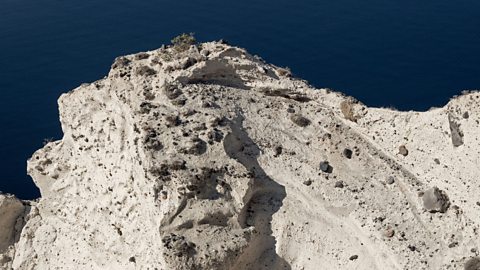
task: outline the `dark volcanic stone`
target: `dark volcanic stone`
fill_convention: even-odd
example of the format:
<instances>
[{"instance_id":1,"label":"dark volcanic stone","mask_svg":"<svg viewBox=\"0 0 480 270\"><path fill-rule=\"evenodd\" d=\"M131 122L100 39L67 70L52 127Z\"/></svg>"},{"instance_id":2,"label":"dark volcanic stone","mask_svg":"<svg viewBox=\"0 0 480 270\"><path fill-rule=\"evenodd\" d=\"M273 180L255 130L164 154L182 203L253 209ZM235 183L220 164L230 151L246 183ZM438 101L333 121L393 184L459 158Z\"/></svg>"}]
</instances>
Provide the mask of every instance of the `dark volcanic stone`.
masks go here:
<instances>
[{"instance_id":1,"label":"dark volcanic stone","mask_svg":"<svg viewBox=\"0 0 480 270\"><path fill-rule=\"evenodd\" d=\"M395 178L393 176L389 176L387 179L387 184L393 184L395 182Z\"/></svg>"},{"instance_id":2,"label":"dark volcanic stone","mask_svg":"<svg viewBox=\"0 0 480 270\"><path fill-rule=\"evenodd\" d=\"M441 190L436 187L434 187L425 191L423 195L423 200L424 208L430 212L435 213L433 212L438 212L442 213L446 212L446 211L450 205L449 199L445 192Z\"/></svg>"},{"instance_id":3,"label":"dark volcanic stone","mask_svg":"<svg viewBox=\"0 0 480 270\"><path fill-rule=\"evenodd\" d=\"M342 181L338 181L336 182L334 187L337 188L343 188L344 186L344 182Z\"/></svg>"},{"instance_id":4,"label":"dark volcanic stone","mask_svg":"<svg viewBox=\"0 0 480 270\"><path fill-rule=\"evenodd\" d=\"M297 125L301 127L305 127L309 125L310 125L311 121L308 119L300 115L296 114L297 115L292 115L290 119L291 119L292 123L293 122Z\"/></svg>"},{"instance_id":5,"label":"dark volcanic stone","mask_svg":"<svg viewBox=\"0 0 480 270\"><path fill-rule=\"evenodd\" d=\"M399 154L404 155L402 156L407 156L409 152L408 151L405 145L401 145L399 148Z\"/></svg>"},{"instance_id":6,"label":"dark volcanic stone","mask_svg":"<svg viewBox=\"0 0 480 270\"><path fill-rule=\"evenodd\" d=\"M322 172L330 173L334 170L333 169L330 165L328 161L324 161L320 162L320 163L319 167Z\"/></svg>"},{"instance_id":7,"label":"dark volcanic stone","mask_svg":"<svg viewBox=\"0 0 480 270\"><path fill-rule=\"evenodd\" d=\"M353 153L352 150L348 149L349 148L345 148L343 151L343 154L346 158L351 159Z\"/></svg>"}]
</instances>

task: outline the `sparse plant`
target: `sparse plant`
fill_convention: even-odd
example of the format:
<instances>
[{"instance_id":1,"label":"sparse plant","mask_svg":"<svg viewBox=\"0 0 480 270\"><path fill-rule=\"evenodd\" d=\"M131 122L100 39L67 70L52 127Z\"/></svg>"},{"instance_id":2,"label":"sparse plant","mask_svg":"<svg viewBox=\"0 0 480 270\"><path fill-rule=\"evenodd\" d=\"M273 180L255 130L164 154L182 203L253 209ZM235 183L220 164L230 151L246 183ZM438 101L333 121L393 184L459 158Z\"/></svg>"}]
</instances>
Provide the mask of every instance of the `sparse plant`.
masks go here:
<instances>
[{"instance_id":1,"label":"sparse plant","mask_svg":"<svg viewBox=\"0 0 480 270\"><path fill-rule=\"evenodd\" d=\"M398 111L396 112L400 111L394 106L392 105L388 105L390 106L382 107L382 109L385 109L393 111Z\"/></svg>"},{"instance_id":2,"label":"sparse plant","mask_svg":"<svg viewBox=\"0 0 480 270\"><path fill-rule=\"evenodd\" d=\"M182 52L188 50L190 47L191 46L196 44L197 42L194 36L194 33L190 33L188 34L184 33L172 39L171 42L173 44L173 48L178 52Z\"/></svg>"},{"instance_id":3,"label":"sparse plant","mask_svg":"<svg viewBox=\"0 0 480 270\"><path fill-rule=\"evenodd\" d=\"M161 54L160 55L161 59L165 62L169 62L173 60L173 58L171 54L167 51L166 51Z\"/></svg>"},{"instance_id":4,"label":"sparse plant","mask_svg":"<svg viewBox=\"0 0 480 270\"><path fill-rule=\"evenodd\" d=\"M287 77L291 77L292 75L290 68L288 67L283 68L279 67L278 69L277 67L277 71L276 69L278 75L280 76Z\"/></svg>"}]
</instances>

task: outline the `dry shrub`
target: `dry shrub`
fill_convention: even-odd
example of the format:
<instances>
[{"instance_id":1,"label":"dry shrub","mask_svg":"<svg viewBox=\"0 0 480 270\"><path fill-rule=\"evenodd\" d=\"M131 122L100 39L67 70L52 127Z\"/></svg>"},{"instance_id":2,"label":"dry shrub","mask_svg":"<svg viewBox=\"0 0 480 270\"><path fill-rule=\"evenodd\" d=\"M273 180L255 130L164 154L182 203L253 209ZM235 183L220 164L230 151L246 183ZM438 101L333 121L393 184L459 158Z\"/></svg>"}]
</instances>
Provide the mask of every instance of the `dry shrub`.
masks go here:
<instances>
[{"instance_id":1,"label":"dry shrub","mask_svg":"<svg viewBox=\"0 0 480 270\"><path fill-rule=\"evenodd\" d=\"M286 67L287 68L282 68L278 67L276 71L279 76L287 77L291 77L292 75L290 68Z\"/></svg>"},{"instance_id":2,"label":"dry shrub","mask_svg":"<svg viewBox=\"0 0 480 270\"><path fill-rule=\"evenodd\" d=\"M189 46L195 45L197 41L196 40L193 33L189 33L189 34L184 33L172 39L171 42L173 44L173 48L178 52L182 52L187 50L191 47Z\"/></svg>"}]
</instances>

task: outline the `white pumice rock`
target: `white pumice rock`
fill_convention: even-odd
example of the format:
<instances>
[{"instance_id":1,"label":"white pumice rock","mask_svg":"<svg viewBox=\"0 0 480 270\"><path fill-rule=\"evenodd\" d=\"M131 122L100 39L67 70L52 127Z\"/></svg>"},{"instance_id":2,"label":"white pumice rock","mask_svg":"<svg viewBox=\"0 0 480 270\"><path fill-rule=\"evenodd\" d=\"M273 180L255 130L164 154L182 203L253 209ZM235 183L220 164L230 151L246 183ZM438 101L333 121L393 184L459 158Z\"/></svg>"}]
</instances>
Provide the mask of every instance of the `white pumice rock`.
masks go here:
<instances>
[{"instance_id":1,"label":"white pumice rock","mask_svg":"<svg viewBox=\"0 0 480 270\"><path fill-rule=\"evenodd\" d=\"M472 92L452 99L445 107L423 112L403 112L381 108L369 108L354 99L326 89L315 89L302 80L291 77L290 73L251 55L243 49L216 42L197 44L182 52L169 47L116 59L107 77L93 83L83 85L59 98L60 119L64 135L62 140L48 143L28 160L28 171L41 191L39 202L22 202L0 194L0 268L21 270L40 269L217 269L221 270L276 269L461 269L480 247L480 207L475 203L479 200L480 154L480 93ZM447 194L452 206L441 213L425 211L420 193L433 185ZM408 145L408 155L398 155L399 145ZM318 165L328 160L324 173ZM394 184L385 184L389 177L396 180ZM351 149L346 156L343 149Z\"/></svg>"}]
</instances>

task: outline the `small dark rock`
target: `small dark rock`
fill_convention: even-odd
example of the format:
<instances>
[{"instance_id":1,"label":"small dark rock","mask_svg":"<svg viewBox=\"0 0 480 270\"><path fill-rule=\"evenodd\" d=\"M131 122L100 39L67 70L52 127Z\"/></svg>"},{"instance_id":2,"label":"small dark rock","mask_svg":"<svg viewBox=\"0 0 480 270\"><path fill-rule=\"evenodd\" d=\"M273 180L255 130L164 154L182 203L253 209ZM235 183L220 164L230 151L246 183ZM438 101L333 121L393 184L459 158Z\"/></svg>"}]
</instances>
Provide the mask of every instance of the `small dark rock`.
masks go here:
<instances>
[{"instance_id":1,"label":"small dark rock","mask_svg":"<svg viewBox=\"0 0 480 270\"><path fill-rule=\"evenodd\" d=\"M343 155L348 159L351 159L353 153L352 150L351 150L347 148L346 147L343 151Z\"/></svg>"},{"instance_id":2,"label":"small dark rock","mask_svg":"<svg viewBox=\"0 0 480 270\"><path fill-rule=\"evenodd\" d=\"M402 156L407 156L409 152L408 151L405 145L401 145L399 148L399 154L404 155Z\"/></svg>"},{"instance_id":3,"label":"small dark rock","mask_svg":"<svg viewBox=\"0 0 480 270\"><path fill-rule=\"evenodd\" d=\"M387 218L384 216L379 216L377 217L376 217L372 220L376 223L379 222L381 223Z\"/></svg>"},{"instance_id":4,"label":"small dark rock","mask_svg":"<svg viewBox=\"0 0 480 270\"><path fill-rule=\"evenodd\" d=\"M342 181L338 181L336 182L334 187L337 188L344 188L344 182Z\"/></svg>"},{"instance_id":5,"label":"small dark rock","mask_svg":"<svg viewBox=\"0 0 480 270\"><path fill-rule=\"evenodd\" d=\"M408 245L408 249L411 251L416 251L416 247L412 245Z\"/></svg>"},{"instance_id":6,"label":"small dark rock","mask_svg":"<svg viewBox=\"0 0 480 270\"><path fill-rule=\"evenodd\" d=\"M438 158L434 158L434 162L437 164L440 164L440 160Z\"/></svg>"},{"instance_id":7,"label":"small dark rock","mask_svg":"<svg viewBox=\"0 0 480 270\"><path fill-rule=\"evenodd\" d=\"M390 185L393 184L395 182L395 178L392 176L390 176L388 177L386 182L388 182L386 183Z\"/></svg>"},{"instance_id":8,"label":"small dark rock","mask_svg":"<svg viewBox=\"0 0 480 270\"><path fill-rule=\"evenodd\" d=\"M349 257L349 260L353 261L354 260L358 259L358 255L353 255Z\"/></svg>"},{"instance_id":9,"label":"small dark rock","mask_svg":"<svg viewBox=\"0 0 480 270\"><path fill-rule=\"evenodd\" d=\"M445 213L449 206L450 206L450 202L448 197L445 192L441 190L436 187L434 187L425 191L422 198L423 200L424 208L430 212L432 213L436 212Z\"/></svg>"},{"instance_id":10,"label":"small dark rock","mask_svg":"<svg viewBox=\"0 0 480 270\"><path fill-rule=\"evenodd\" d=\"M136 263L136 261L135 257L130 257L129 259L129 263L130 262Z\"/></svg>"},{"instance_id":11,"label":"small dark rock","mask_svg":"<svg viewBox=\"0 0 480 270\"><path fill-rule=\"evenodd\" d=\"M466 110L466 112L464 112L462 116L464 119L468 119L469 118L469 114Z\"/></svg>"},{"instance_id":12,"label":"small dark rock","mask_svg":"<svg viewBox=\"0 0 480 270\"><path fill-rule=\"evenodd\" d=\"M448 247L451 248L458 246L458 242L453 242L449 244Z\"/></svg>"},{"instance_id":13,"label":"small dark rock","mask_svg":"<svg viewBox=\"0 0 480 270\"><path fill-rule=\"evenodd\" d=\"M170 127L174 126L178 126L181 122L178 116L176 115L168 115L166 116L165 117L165 121L166 121L168 126Z\"/></svg>"},{"instance_id":14,"label":"small dark rock","mask_svg":"<svg viewBox=\"0 0 480 270\"><path fill-rule=\"evenodd\" d=\"M304 185L309 186L313 183L312 182L311 180L307 180L303 182Z\"/></svg>"}]
</instances>

